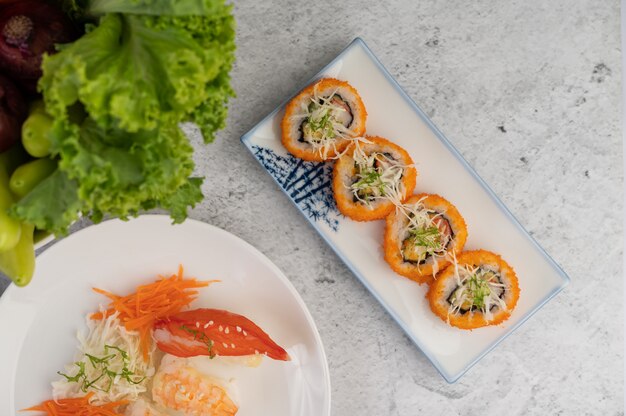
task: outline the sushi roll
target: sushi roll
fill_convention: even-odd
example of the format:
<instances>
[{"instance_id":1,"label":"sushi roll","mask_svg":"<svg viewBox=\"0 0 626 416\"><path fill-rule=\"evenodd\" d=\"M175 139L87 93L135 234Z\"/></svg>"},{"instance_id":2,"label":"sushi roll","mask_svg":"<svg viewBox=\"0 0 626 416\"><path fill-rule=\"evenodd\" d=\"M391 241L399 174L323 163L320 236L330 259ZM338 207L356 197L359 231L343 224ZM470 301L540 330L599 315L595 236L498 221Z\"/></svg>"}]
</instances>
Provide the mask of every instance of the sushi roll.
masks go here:
<instances>
[{"instance_id":1,"label":"sushi roll","mask_svg":"<svg viewBox=\"0 0 626 416\"><path fill-rule=\"evenodd\" d=\"M333 173L333 192L339 211L348 217L358 221L368 221L384 218L409 195L413 192L416 182L417 173L410 155L401 147L381 137L366 137L368 138L355 140L341 157L336 162Z\"/></svg>"},{"instance_id":2,"label":"sushi roll","mask_svg":"<svg viewBox=\"0 0 626 416\"><path fill-rule=\"evenodd\" d=\"M520 291L517 277L513 269L498 255L485 250L465 251L457 257L456 262L449 265L437 278L431 285L427 294L431 310L444 321L453 326L463 329L472 329L501 323L509 318L518 301Z\"/></svg>"},{"instance_id":3,"label":"sushi roll","mask_svg":"<svg viewBox=\"0 0 626 416\"><path fill-rule=\"evenodd\" d=\"M365 126L367 113L364 105L356 89L346 82L331 78L324 78L307 87L288 103L281 125L282 131L282 143L289 152L299 158L309 161L324 161L335 157L347 147L351 138L362 136L365 132Z\"/></svg>"},{"instance_id":4,"label":"sushi roll","mask_svg":"<svg viewBox=\"0 0 626 416\"><path fill-rule=\"evenodd\" d=\"M384 239L384 249L385 259L394 271L419 283L430 282L436 274L451 262L453 252L461 252L465 244L468 233L464 219L453 205L445 199L437 195L421 194L412 196L387 217Z\"/></svg>"}]
</instances>

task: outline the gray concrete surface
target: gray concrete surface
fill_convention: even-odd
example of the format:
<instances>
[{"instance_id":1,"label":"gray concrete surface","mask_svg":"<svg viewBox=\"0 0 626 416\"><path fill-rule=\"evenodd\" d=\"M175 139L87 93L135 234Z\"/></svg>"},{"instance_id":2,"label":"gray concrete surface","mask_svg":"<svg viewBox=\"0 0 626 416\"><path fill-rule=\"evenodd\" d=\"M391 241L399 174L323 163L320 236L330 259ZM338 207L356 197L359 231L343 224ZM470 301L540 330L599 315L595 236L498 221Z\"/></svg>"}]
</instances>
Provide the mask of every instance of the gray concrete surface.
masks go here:
<instances>
[{"instance_id":1,"label":"gray concrete surface","mask_svg":"<svg viewBox=\"0 0 626 416\"><path fill-rule=\"evenodd\" d=\"M191 212L191 217L222 227L255 245L282 269L302 295L318 325L328 356L331 374L333 415L624 415L622 229L623 172L620 123L621 87L619 2L615 1L576 0L544 1L423 1L397 0L377 2L337 1L306 2L237 0L235 10L238 21L238 60L232 74L238 97L232 101L228 126L213 145L197 148L198 171L207 177L204 203ZM371 296L313 230L239 142L240 137L357 36L361 36L409 94L427 113L525 226L572 278L572 284L454 385L448 385ZM6 285L6 279L0 281L0 292ZM89 225L81 221L74 229Z\"/></svg>"}]
</instances>

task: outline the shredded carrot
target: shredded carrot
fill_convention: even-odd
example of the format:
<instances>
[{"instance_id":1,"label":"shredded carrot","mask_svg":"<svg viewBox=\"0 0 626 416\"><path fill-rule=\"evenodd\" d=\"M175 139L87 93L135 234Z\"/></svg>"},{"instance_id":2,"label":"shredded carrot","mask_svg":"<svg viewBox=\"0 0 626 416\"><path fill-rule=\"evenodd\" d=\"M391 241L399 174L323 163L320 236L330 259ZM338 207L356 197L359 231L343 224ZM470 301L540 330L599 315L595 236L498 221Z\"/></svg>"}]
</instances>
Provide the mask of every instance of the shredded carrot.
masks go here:
<instances>
[{"instance_id":1,"label":"shredded carrot","mask_svg":"<svg viewBox=\"0 0 626 416\"><path fill-rule=\"evenodd\" d=\"M148 361L153 325L157 320L177 313L196 299L198 293L197 288L205 287L218 280L206 281L199 281L194 278L183 278L183 266L179 266L178 273L167 278L160 276L158 280L150 284L138 286L135 293L125 296L119 296L97 288L92 289L98 293L104 295L111 300L107 310L92 314L91 319L103 319L119 311L119 318L127 330L139 332L141 339L141 346L144 360Z\"/></svg>"},{"instance_id":2,"label":"shredded carrot","mask_svg":"<svg viewBox=\"0 0 626 416\"><path fill-rule=\"evenodd\" d=\"M94 393L90 392L84 397L54 400L48 400L43 402L39 405L21 411L35 411L44 412L49 416L123 416L123 413L118 413L115 409L121 406L128 404L127 400L112 402L101 406L97 406L90 404L90 399Z\"/></svg>"}]
</instances>

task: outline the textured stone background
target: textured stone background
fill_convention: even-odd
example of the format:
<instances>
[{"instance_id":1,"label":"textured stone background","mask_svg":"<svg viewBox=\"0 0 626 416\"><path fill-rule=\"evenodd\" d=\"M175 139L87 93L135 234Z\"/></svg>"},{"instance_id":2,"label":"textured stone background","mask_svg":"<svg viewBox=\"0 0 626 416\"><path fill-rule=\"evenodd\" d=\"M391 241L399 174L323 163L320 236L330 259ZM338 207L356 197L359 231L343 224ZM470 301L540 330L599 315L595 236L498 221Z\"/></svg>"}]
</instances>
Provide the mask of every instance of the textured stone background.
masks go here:
<instances>
[{"instance_id":1,"label":"textured stone background","mask_svg":"<svg viewBox=\"0 0 626 416\"><path fill-rule=\"evenodd\" d=\"M332 380L333 415L606 415L624 414L622 227L623 174L620 123L621 91L619 2L615 1L580 0L495 2L491 1L324 1L310 2L237 0L235 10L238 21L238 60L232 74L238 98L232 101L228 128L208 147L197 147L198 171L207 177L204 203L191 213L191 217L217 225L247 240L274 261L295 284L317 322L328 356ZM355 38L361 36L409 94L427 113L525 226L572 278L572 284L454 385L448 385L359 282L323 242L239 142L240 137ZM7 283L0 277L0 292ZM81 221L74 229L89 225Z\"/></svg>"}]
</instances>

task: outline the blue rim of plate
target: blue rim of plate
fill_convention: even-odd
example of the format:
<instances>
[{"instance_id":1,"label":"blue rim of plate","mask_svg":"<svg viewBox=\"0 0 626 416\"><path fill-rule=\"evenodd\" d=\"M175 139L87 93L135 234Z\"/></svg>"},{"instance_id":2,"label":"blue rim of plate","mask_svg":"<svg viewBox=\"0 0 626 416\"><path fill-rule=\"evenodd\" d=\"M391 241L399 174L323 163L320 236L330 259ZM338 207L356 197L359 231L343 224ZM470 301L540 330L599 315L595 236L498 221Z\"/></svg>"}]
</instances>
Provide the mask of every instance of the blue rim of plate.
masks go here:
<instances>
[{"instance_id":1,"label":"blue rim of plate","mask_svg":"<svg viewBox=\"0 0 626 416\"><path fill-rule=\"evenodd\" d=\"M509 328L506 333L487 346L479 355L456 374L450 374L441 368L439 361L430 355L428 351L390 307L358 272L352 264L315 225L315 221L309 216L303 213L308 222L366 288L391 316L418 348L429 360L445 380L451 384L456 382L471 368L498 345L507 338L550 300L560 292L571 282L570 278L558 264L537 242L525 229L493 191L424 112L407 94L371 50L362 38L357 37L339 53L339 54L299 88L288 98L241 137L241 141L252 154L254 158L263 167L262 163L256 158L249 141L259 127L270 120L285 107L288 102L303 89L319 78L351 49L357 46L361 47L381 71L393 87L398 91L405 101L420 117L436 136L456 158L473 178L474 177L500 209L532 244L547 261L563 280L562 284L551 292L540 302L523 316L517 323ZM269 175L297 209L302 212L300 208L273 175Z\"/></svg>"}]
</instances>

